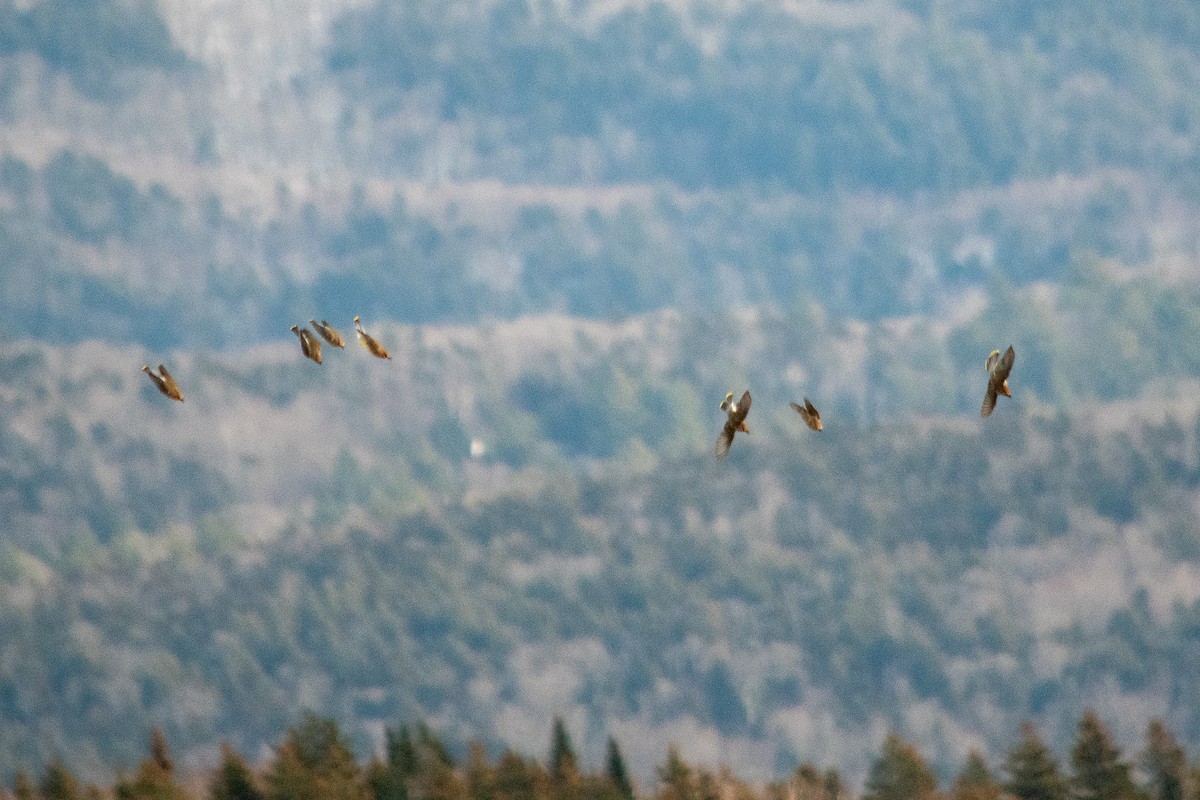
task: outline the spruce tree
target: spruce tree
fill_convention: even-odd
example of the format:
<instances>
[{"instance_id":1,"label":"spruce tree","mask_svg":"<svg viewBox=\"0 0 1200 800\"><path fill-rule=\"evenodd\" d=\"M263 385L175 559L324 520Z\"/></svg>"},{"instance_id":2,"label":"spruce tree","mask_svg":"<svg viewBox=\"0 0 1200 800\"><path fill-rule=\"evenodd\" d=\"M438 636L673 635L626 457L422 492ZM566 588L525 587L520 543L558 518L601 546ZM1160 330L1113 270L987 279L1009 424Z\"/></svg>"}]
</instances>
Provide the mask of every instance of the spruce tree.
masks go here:
<instances>
[{"instance_id":1,"label":"spruce tree","mask_svg":"<svg viewBox=\"0 0 1200 800\"><path fill-rule=\"evenodd\" d=\"M240 756L228 742L222 742L221 747L221 762L209 788L209 800L264 800L263 794L256 786L252 772L245 760Z\"/></svg>"},{"instance_id":2,"label":"spruce tree","mask_svg":"<svg viewBox=\"0 0 1200 800\"><path fill-rule=\"evenodd\" d=\"M539 779L545 780L545 773L532 760L528 761L512 751L506 751L499 759L495 769L495 790L498 795L509 800L537 800Z\"/></svg>"},{"instance_id":3,"label":"spruce tree","mask_svg":"<svg viewBox=\"0 0 1200 800\"><path fill-rule=\"evenodd\" d=\"M181 785L176 781L173 762L162 730L156 726L151 731L147 758L141 762L133 778L119 780L115 788L115 794L118 800L186 800L186 795Z\"/></svg>"},{"instance_id":4,"label":"spruce tree","mask_svg":"<svg viewBox=\"0 0 1200 800\"><path fill-rule=\"evenodd\" d=\"M43 800L80 800L82 796L76 777L61 759L56 758L47 764L39 785L39 792Z\"/></svg>"},{"instance_id":5,"label":"spruce tree","mask_svg":"<svg viewBox=\"0 0 1200 800\"><path fill-rule=\"evenodd\" d=\"M1068 800L1068 786L1059 768L1058 762L1030 721L1021 725L1020 742L1006 754L1005 768L1008 778L1003 785L1004 790L1019 800Z\"/></svg>"},{"instance_id":6,"label":"spruce tree","mask_svg":"<svg viewBox=\"0 0 1200 800\"><path fill-rule=\"evenodd\" d=\"M17 770L14 779L14 787L13 792L16 800L36 800L37 796L37 791L28 773L23 770Z\"/></svg>"},{"instance_id":7,"label":"spruce tree","mask_svg":"<svg viewBox=\"0 0 1200 800\"><path fill-rule=\"evenodd\" d=\"M634 800L634 794L633 785L618 744L614 737L610 736L607 741L606 752L606 775L619 792L622 800Z\"/></svg>"},{"instance_id":8,"label":"spruce tree","mask_svg":"<svg viewBox=\"0 0 1200 800\"><path fill-rule=\"evenodd\" d=\"M922 800L932 797L937 788L936 776L915 748L906 742L897 733L889 733L885 740L881 755L871 767L865 786L863 800Z\"/></svg>"},{"instance_id":9,"label":"spruce tree","mask_svg":"<svg viewBox=\"0 0 1200 800\"><path fill-rule=\"evenodd\" d=\"M1163 721L1155 719L1149 723L1146 734L1146 748L1141 752L1140 764L1147 777L1146 791L1152 800L1184 800L1188 767L1185 753Z\"/></svg>"},{"instance_id":10,"label":"spruce tree","mask_svg":"<svg viewBox=\"0 0 1200 800\"><path fill-rule=\"evenodd\" d=\"M657 796L658 800L698 800L699 794L696 778L692 769L683 759L676 745L670 744L668 749L666 762L657 769L658 776L661 783Z\"/></svg>"},{"instance_id":11,"label":"spruce tree","mask_svg":"<svg viewBox=\"0 0 1200 800\"><path fill-rule=\"evenodd\" d=\"M309 712L300 724L289 729L287 737L276 753L276 759L265 774L266 794L268 800L359 800L367 795L353 756L336 723L332 720L319 717Z\"/></svg>"},{"instance_id":12,"label":"spruce tree","mask_svg":"<svg viewBox=\"0 0 1200 800\"><path fill-rule=\"evenodd\" d=\"M551 777L557 782L574 782L578 777L577 758L568 732L562 717L556 715L553 719L553 726L549 762Z\"/></svg>"},{"instance_id":13,"label":"spruce tree","mask_svg":"<svg viewBox=\"0 0 1200 800\"><path fill-rule=\"evenodd\" d=\"M1138 794L1131 776L1130 765L1122 760L1120 751L1111 734L1092 710L1087 710L1080 721L1076 740L1071 752L1072 782L1075 797L1081 800L1133 800Z\"/></svg>"},{"instance_id":14,"label":"spruce tree","mask_svg":"<svg viewBox=\"0 0 1200 800\"><path fill-rule=\"evenodd\" d=\"M972 749L968 754L966 761L951 790L951 800L997 800L1001 793L1001 788L995 779L983 758L976 750Z\"/></svg>"},{"instance_id":15,"label":"spruce tree","mask_svg":"<svg viewBox=\"0 0 1200 800\"><path fill-rule=\"evenodd\" d=\"M486 750L483 744L479 742L472 742L469 746L465 772L468 800L496 800L494 771L488 762Z\"/></svg>"},{"instance_id":16,"label":"spruce tree","mask_svg":"<svg viewBox=\"0 0 1200 800\"><path fill-rule=\"evenodd\" d=\"M416 773L418 765L417 751L407 726L402 725L399 729L387 729L385 733L388 765L405 777L410 777Z\"/></svg>"}]
</instances>

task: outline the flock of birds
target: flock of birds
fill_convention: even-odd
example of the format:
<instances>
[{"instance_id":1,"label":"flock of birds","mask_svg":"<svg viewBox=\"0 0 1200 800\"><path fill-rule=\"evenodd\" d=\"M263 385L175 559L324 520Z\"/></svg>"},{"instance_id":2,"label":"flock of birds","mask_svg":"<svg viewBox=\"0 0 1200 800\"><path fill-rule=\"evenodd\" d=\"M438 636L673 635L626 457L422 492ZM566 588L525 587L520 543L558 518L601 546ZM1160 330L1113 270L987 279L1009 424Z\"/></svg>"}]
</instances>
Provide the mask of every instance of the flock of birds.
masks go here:
<instances>
[{"instance_id":1,"label":"flock of birds","mask_svg":"<svg viewBox=\"0 0 1200 800\"><path fill-rule=\"evenodd\" d=\"M999 395L1012 396L1008 381L1015 359L1015 352L1011 344L1003 354L998 350L993 350L986 359L985 368L988 374L988 381L981 410L981 417L987 417L994 411ZM750 410L752 399L747 389L735 403L733 392L727 394L720 407L728 416L716 443L716 457L721 460L727 455L737 432L750 433L745 420ZM819 412L805 396L802 404L793 401L789 404L812 430L821 431L823 427Z\"/></svg>"},{"instance_id":2,"label":"flock of birds","mask_svg":"<svg viewBox=\"0 0 1200 800\"><path fill-rule=\"evenodd\" d=\"M146 373L160 392L170 398L184 403L184 397L178 384L165 365L159 364L156 372L148 365L142 365L141 370ZM303 355L319 364L323 363L322 348L321 341L306 327L292 325L290 329L299 339ZM371 354L379 358L391 360L391 356L385 347L376 339L363 330L359 316L355 316L354 321L358 339ZM309 321L320 337L332 346L345 349L345 341L340 332L324 319L320 322L314 319Z\"/></svg>"},{"instance_id":3,"label":"flock of birds","mask_svg":"<svg viewBox=\"0 0 1200 800\"><path fill-rule=\"evenodd\" d=\"M1007 380L1015 360L1015 353L1011 344L1003 354L998 350L993 350L986 359L985 368L988 374L988 381L981 410L981 417L988 417L994 410L999 395L1012 396ZM715 456L721 460L729 454L736 432L750 433L746 421L752 402L751 393L747 389L735 403L733 392L727 393L719 408L726 412L727 418L716 442ZM289 329L298 337L303 355L319 364L323 363L321 339L332 346L344 349L345 343L341 333L326 321L311 319L310 323L317 334L304 327L293 324ZM157 373L146 364L141 367L163 395L183 403L184 397L176 381L164 365L160 364ZM793 401L789 403L811 430L818 431L823 430L820 412L805 396L802 404ZM358 340L374 357L391 360L391 356L382 344L363 330L359 316L355 316L354 323Z\"/></svg>"}]
</instances>

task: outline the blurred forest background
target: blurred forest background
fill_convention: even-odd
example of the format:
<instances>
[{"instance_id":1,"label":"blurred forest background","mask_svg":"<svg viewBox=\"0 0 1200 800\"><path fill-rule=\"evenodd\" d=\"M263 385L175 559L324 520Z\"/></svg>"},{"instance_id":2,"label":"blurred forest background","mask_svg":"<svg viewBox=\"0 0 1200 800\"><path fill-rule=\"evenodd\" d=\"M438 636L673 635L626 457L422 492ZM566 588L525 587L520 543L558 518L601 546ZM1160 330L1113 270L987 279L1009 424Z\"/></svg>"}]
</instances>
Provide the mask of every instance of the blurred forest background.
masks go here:
<instances>
[{"instance_id":1,"label":"blurred forest background","mask_svg":"<svg viewBox=\"0 0 1200 800\"><path fill-rule=\"evenodd\" d=\"M217 765L222 740L258 764L306 711L337 722L359 760L381 753L400 720L425 720L460 760L471 743L541 755L556 715L568 721L584 764L602 764L608 736L619 738L632 774L650 782L671 741L682 758L767 782L813 762L862 787L889 731L913 744L946 786L972 750L995 770L1030 720L1053 750L1066 754L1089 707L1129 753L1156 719L1192 754L1200 747L1200 86L1200 6L1190 0L675 0L460 0L0 0L0 783L55 763L100 784L144 756L146 731L159 728L183 765ZM316 316L349 332L356 313L395 357L376 362L353 342L318 365L303 359L288 327ZM725 391L753 390L751 429L724 463L711 457ZM1014 344L1013 398L980 421L987 352ZM186 403L161 398L138 369L162 361L179 377ZM823 412L825 432L808 432L786 404L807 394Z\"/></svg>"}]
</instances>

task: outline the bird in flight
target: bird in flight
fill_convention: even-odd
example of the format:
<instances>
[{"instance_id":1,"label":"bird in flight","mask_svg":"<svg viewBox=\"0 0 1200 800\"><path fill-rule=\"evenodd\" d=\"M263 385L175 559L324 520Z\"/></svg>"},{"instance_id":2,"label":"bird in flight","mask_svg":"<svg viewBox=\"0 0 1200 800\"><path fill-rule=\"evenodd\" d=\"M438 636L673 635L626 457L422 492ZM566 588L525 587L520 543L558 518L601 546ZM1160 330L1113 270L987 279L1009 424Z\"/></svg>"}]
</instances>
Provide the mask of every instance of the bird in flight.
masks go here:
<instances>
[{"instance_id":1,"label":"bird in flight","mask_svg":"<svg viewBox=\"0 0 1200 800\"><path fill-rule=\"evenodd\" d=\"M1002 394L1007 397L1012 396L1007 380L1013 366L1015 358L1014 348L1010 345L1002 356L999 350L993 350L986 359L985 368L989 374L987 387L981 410L981 416L986 417L990 415L996 406L998 395Z\"/></svg>"},{"instance_id":2,"label":"bird in flight","mask_svg":"<svg viewBox=\"0 0 1200 800\"><path fill-rule=\"evenodd\" d=\"M792 401L790 405L802 418L809 428L816 431L821 431L823 428L819 412L812 404L807 397L803 397L803 405Z\"/></svg>"},{"instance_id":3,"label":"bird in flight","mask_svg":"<svg viewBox=\"0 0 1200 800\"><path fill-rule=\"evenodd\" d=\"M289 329L299 337L302 350L304 356L320 364L322 363L321 343L307 328L301 328L296 325L292 325Z\"/></svg>"},{"instance_id":4,"label":"bird in flight","mask_svg":"<svg viewBox=\"0 0 1200 800\"><path fill-rule=\"evenodd\" d=\"M170 398L181 402L185 401L183 395L178 385L165 366L161 364L158 367L158 375L147 365L143 365L141 370L147 373L147 374L161 393Z\"/></svg>"},{"instance_id":5,"label":"bird in flight","mask_svg":"<svg viewBox=\"0 0 1200 800\"><path fill-rule=\"evenodd\" d=\"M365 332L361 326L360 318L356 315L354 319L358 339L371 354L382 359L392 359L387 350L375 339Z\"/></svg>"},{"instance_id":6,"label":"bird in flight","mask_svg":"<svg viewBox=\"0 0 1200 800\"><path fill-rule=\"evenodd\" d=\"M345 345L344 340L339 331L330 325L327 321L323 320L319 322L314 319L309 321L313 328L327 342L333 346L344 349Z\"/></svg>"},{"instance_id":7,"label":"bird in flight","mask_svg":"<svg viewBox=\"0 0 1200 800\"><path fill-rule=\"evenodd\" d=\"M751 406L751 395L747 389L737 403L733 403L733 392L728 393L719 407L727 413L725 425L716 442L716 457L721 460L728 454L736 432L740 431L748 434L749 430L745 421Z\"/></svg>"}]
</instances>

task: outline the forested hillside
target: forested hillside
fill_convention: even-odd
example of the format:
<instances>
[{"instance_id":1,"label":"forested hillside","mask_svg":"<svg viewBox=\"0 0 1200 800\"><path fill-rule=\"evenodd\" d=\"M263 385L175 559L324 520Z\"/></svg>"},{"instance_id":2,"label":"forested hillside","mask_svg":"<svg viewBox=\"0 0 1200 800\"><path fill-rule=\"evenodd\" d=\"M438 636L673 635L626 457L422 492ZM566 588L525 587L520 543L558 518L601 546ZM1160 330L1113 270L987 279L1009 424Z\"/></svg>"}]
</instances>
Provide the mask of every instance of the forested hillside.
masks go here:
<instances>
[{"instance_id":1,"label":"forested hillside","mask_svg":"<svg viewBox=\"0 0 1200 800\"><path fill-rule=\"evenodd\" d=\"M381 753L399 720L429 720L461 760L469 743L541 753L554 716L567 718L593 764L616 735L635 776L650 781L672 741L686 760L765 783L814 762L864 791L888 730L913 743L946 788L974 749L996 768L1028 719L1064 754L1089 707L1131 753L1157 718L1193 753L1200 741L1200 226L1200 13L1192 5L1050 2L459 3L298 1L250 4L44 0L0 5L0 659L0 781L55 764L101 786L143 756L146 730L161 729L189 770L215 766L221 740L258 762L306 710L343 726L361 762ZM288 326L326 318L349 336L355 314L394 356L376 361L354 341L307 362ZM751 388L754 410L726 462L713 459L722 396ZM1013 399L981 420L987 352L1014 344ZM179 377L185 403L163 398L138 369L163 362ZM810 432L786 404L807 395L821 410L826 429Z\"/></svg>"}]
</instances>

